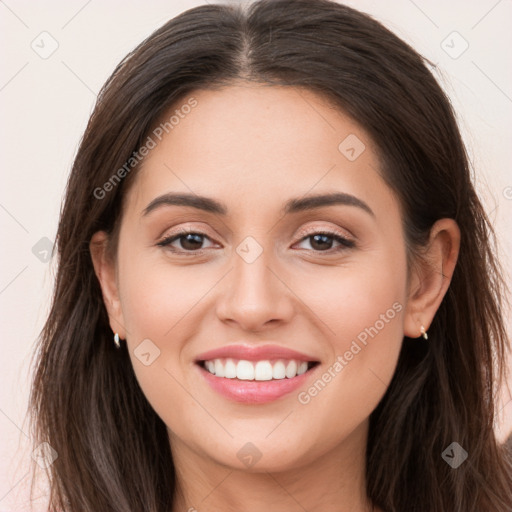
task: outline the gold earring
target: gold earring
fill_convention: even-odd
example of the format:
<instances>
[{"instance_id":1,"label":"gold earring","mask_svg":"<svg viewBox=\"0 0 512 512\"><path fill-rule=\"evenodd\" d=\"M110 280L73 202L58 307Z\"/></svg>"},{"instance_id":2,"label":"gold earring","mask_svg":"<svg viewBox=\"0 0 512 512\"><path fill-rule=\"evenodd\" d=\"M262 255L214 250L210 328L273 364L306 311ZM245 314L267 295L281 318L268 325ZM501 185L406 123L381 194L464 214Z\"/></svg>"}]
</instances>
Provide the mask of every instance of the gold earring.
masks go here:
<instances>
[{"instance_id":1,"label":"gold earring","mask_svg":"<svg viewBox=\"0 0 512 512\"><path fill-rule=\"evenodd\" d=\"M114 343L115 343L117 348L119 349L120 347L120 341L119 334L116 332L114 336Z\"/></svg>"},{"instance_id":2,"label":"gold earring","mask_svg":"<svg viewBox=\"0 0 512 512\"><path fill-rule=\"evenodd\" d=\"M424 326L422 325L421 324L420 330L422 335L425 340L429 339L428 338L428 336Z\"/></svg>"}]
</instances>

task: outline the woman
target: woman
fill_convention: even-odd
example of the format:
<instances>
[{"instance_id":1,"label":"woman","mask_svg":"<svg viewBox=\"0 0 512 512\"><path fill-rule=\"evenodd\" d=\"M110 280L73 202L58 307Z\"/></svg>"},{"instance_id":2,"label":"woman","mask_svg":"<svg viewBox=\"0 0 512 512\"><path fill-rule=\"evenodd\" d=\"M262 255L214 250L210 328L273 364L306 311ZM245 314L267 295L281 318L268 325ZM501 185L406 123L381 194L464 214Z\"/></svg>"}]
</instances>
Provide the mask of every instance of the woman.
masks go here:
<instances>
[{"instance_id":1,"label":"woman","mask_svg":"<svg viewBox=\"0 0 512 512\"><path fill-rule=\"evenodd\" d=\"M58 230L59 267L52 309L42 334L31 399L35 439L50 446L51 510L86 511L293 511L507 511L512 505L510 458L493 433L496 390L506 374L504 364L508 343L500 308L505 285L493 248L493 232L471 181L468 160L449 102L420 55L368 15L327 0L261 0L246 8L208 5L185 11L152 34L117 67L100 94L72 168Z\"/></svg>"}]
</instances>

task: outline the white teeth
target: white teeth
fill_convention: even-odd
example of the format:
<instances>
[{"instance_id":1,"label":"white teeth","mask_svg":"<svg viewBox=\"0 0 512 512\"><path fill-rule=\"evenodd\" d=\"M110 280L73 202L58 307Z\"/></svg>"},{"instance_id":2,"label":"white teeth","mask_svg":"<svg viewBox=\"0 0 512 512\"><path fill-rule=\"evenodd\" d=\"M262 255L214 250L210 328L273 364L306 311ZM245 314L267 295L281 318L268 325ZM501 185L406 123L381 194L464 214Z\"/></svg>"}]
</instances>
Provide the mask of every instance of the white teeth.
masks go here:
<instances>
[{"instance_id":1,"label":"white teeth","mask_svg":"<svg viewBox=\"0 0 512 512\"><path fill-rule=\"evenodd\" d=\"M287 378L291 378L297 375L297 365L296 361L292 360L290 361L289 361L286 367L286 376Z\"/></svg>"},{"instance_id":2,"label":"white teeth","mask_svg":"<svg viewBox=\"0 0 512 512\"><path fill-rule=\"evenodd\" d=\"M307 362L301 362L298 367L297 371L297 375L300 375L306 372L308 367L308 366Z\"/></svg>"},{"instance_id":3,"label":"white teeth","mask_svg":"<svg viewBox=\"0 0 512 512\"><path fill-rule=\"evenodd\" d=\"M284 363L281 361L277 361L273 366L272 371L272 375L273 379L284 379L286 376L286 369Z\"/></svg>"},{"instance_id":4,"label":"white teeth","mask_svg":"<svg viewBox=\"0 0 512 512\"><path fill-rule=\"evenodd\" d=\"M257 361L255 368L255 380L261 380L259 381L268 380L272 380L273 373L272 366L269 361Z\"/></svg>"},{"instance_id":5,"label":"white teeth","mask_svg":"<svg viewBox=\"0 0 512 512\"><path fill-rule=\"evenodd\" d=\"M221 360L220 359L216 359L215 361L214 359L215 369L215 375L217 375L219 377L223 377L225 376L224 367Z\"/></svg>"},{"instance_id":6,"label":"white teeth","mask_svg":"<svg viewBox=\"0 0 512 512\"><path fill-rule=\"evenodd\" d=\"M225 375L223 375L227 378L236 378L237 376L237 368L235 362L231 359L227 359L224 367Z\"/></svg>"},{"instance_id":7,"label":"white teeth","mask_svg":"<svg viewBox=\"0 0 512 512\"><path fill-rule=\"evenodd\" d=\"M291 378L304 373L308 370L308 363L304 361L290 360L276 360L272 364L270 360L263 360L255 362L244 360L236 360L229 358L227 359L217 359L205 361L204 366L208 372L219 377L223 377L231 379L236 378L240 380L254 380L258 381L279 380L286 378Z\"/></svg>"},{"instance_id":8,"label":"white teeth","mask_svg":"<svg viewBox=\"0 0 512 512\"><path fill-rule=\"evenodd\" d=\"M237 378L241 380L255 380L255 369L253 364L249 361L243 360L239 360L236 368L237 372Z\"/></svg>"}]
</instances>

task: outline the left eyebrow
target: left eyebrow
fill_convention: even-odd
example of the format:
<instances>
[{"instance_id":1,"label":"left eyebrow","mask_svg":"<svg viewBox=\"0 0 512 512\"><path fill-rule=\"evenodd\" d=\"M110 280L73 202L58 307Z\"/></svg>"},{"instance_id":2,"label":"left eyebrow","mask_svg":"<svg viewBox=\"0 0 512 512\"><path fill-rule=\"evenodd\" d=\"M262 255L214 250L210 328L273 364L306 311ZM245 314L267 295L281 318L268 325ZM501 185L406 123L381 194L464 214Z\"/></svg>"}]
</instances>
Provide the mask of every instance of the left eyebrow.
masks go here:
<instances>
[{"instance_id":1,"label":"left eyebrow","mask_svg":"<svg viewBox=\"0 0 512 512\"><path fill-rule=\"evenodd\" d=\"M304 196L300 198L294 198L289 200L285 203L282 211L285 215L318 208L340 204L357 207L363 210L375 218L375 215L371 208L363 201L355 196L347 193L336 192L325 194ZM225 216L229 212L226 205L208 197L185 193L167 193L153 199L143 211L141 215L146 216L152 211L160 207L167 205L187 206L208 212Z\"/></svg>"},{"instance_id":2,"label":"left eyebrow","mask_svg":"<svg viewBox=\"0 0 512 512\"><path fill-rule=\"evenodd\" d=\"M354 206L362 209L372 216L375 217L373 210L363 201L357 197L347 193L338 192L334 193L305 196L301 198L292 199L286 202L283 210L285 214L293 213L307 210L317 208L339 204L342 205Z\"/></svg>"}]
</instances>

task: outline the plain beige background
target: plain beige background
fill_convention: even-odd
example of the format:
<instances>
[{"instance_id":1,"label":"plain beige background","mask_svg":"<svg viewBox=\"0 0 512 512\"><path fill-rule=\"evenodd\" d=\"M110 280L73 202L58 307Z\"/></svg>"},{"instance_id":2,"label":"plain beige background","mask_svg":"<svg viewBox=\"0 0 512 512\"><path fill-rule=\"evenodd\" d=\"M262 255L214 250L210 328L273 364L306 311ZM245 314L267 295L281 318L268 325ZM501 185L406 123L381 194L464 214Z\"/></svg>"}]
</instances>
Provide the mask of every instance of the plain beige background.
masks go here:
<instances>
[{"instance_id":1,"label":"plain beige background","mask_svg":"<svg viewBox=\"0 0 512 512\"><path fill-rule=\"evenodd\" d=\"M118 62L135 46L154 30L180 12L207 2L186 0L114 1L87 0L32 2L0 0L0 82L2 186L0 190L0 222L2 241L0 275L1 347L0 374L0 511L29 511L29 463L31 455L30 433L25 419L31 373L29 364L37 336L47 315L55 268L47 259L56 231L61 198L74 155L99 90ZM512 247L512 175L511 171L512 69L507 48L512 47L512 0L457 0L452 2L419 0L362 0L344 2L376 17L438 66L440 70L438 78L450 96L459 115L460 125L477 173L477 186L497 230L502 248L502 262L510 275L510 254ZM509 391L504 389L498 405L500 420L496 427L499 438L504 439L512 429L512 401ZM34 510L44 510L44 487L35 493ZM511 314L507 312L508 330L512 333Z\"/></svg>"}]
</instances>

